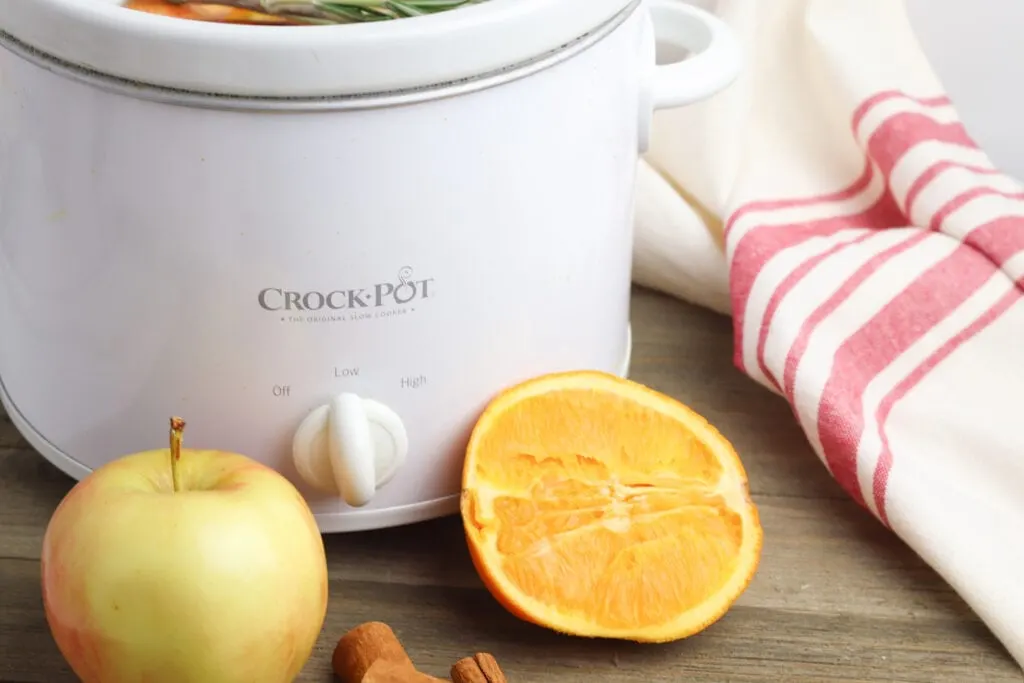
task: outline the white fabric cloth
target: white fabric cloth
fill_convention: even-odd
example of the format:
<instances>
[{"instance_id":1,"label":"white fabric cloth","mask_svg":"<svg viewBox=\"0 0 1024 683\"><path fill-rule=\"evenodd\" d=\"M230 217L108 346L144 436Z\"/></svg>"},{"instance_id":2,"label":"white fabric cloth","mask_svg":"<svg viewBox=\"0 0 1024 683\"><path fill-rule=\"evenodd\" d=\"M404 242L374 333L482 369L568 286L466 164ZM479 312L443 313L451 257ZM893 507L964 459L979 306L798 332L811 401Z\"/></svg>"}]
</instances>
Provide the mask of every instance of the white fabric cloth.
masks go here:
<instances>
[{"instance_id":1,"label":"white fabric cloth","mask_svg":"<svg viewBox=\"0 0 1024 683\"><path fill-rule=\"evenodd\" d=\"M715 11L738 31L747 53L745 74L731 88L703 104L657 114L651 150L642 164L637 185L635 281L733 317L736 364L755 381L787 397L814 450L844 489L905 541L958 591L1020 663L1024 664L1024 433L1020 428L1024 374L1024 186L998 171L968 136L925 57L898 0L720 0Z\"/></svg>"}]
</instances>

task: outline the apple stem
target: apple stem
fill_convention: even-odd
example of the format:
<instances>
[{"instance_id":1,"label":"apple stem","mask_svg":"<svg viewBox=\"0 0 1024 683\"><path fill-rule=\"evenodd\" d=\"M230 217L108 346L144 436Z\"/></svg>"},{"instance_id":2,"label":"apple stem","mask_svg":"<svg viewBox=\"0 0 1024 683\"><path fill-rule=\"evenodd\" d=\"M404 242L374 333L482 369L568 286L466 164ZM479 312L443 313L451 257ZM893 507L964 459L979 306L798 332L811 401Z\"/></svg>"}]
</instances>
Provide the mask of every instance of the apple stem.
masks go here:
<instances>
[{"instance_id":1,"label":"apple stem","mask_svg":"<svg viewBox=\"0 0 1024 683\"><path fill-rule=\"evenodd\" d=\"M175 493L181 491L179 463L181 456L181 448L185 423L183 419L179 417L172 417L170 420L170 452L173 489Z\"/></svg>"}]
</instances>

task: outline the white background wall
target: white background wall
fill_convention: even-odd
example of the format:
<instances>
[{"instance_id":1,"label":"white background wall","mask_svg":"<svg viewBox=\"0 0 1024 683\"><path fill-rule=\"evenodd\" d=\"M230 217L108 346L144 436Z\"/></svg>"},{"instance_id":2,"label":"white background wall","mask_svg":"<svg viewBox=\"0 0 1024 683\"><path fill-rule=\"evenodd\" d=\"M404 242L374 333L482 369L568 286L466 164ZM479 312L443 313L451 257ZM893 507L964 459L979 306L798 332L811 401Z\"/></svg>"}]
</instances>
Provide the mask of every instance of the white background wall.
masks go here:
<instances>
[{"instance_id":1,"label":"white background wall","mask_svg":"<svg viewBox=\"0 0 1024 683\"><path fill-rule=\"evenodd\" d=\"M966 126L974 138L1003 170L1024 181L1024 0L906 0L911 19L923 48L954 101Z\"/></svg>"}]
</instances>

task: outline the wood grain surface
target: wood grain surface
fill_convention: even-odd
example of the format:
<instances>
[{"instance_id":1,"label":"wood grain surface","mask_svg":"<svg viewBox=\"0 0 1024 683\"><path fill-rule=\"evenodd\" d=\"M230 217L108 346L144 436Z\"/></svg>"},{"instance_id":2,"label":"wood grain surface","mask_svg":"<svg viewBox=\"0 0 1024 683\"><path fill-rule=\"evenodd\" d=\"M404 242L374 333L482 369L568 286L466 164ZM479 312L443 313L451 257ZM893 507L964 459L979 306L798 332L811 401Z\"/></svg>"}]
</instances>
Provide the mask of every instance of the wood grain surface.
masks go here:
<instances>
[{"instance_id":1,"label":"wood grain surface","mask_svg":"<svg viewBox=\"0 0 1024 683\"><path fill-rule=\"evenodd\" d=\"M1024 681L1021 673L980 621L933 571L840 491L806 443L785 403L740 374L733 366L730 324L728 319L640 289L634 295L635 351L631 377L685 401L718 426L743 455L766 534L762 563L755 581L731 612L705 632L686 641L657 647L563 637L509 617L483 589L468 559L458 521L453 517L398 529L327 537L332 599L317 649L299 681L331 682L329 659L336 640L349 628L368 619L390 622L421 669L445 677L452 662L479 650L494 653L512 683L636 683L853 682L947 683ZM4 683L63 683L75 680L51 641L41 606L38 557L49 514L73 483L32 451L0 412L0 680Z\"/></svg>"}]
</instances>

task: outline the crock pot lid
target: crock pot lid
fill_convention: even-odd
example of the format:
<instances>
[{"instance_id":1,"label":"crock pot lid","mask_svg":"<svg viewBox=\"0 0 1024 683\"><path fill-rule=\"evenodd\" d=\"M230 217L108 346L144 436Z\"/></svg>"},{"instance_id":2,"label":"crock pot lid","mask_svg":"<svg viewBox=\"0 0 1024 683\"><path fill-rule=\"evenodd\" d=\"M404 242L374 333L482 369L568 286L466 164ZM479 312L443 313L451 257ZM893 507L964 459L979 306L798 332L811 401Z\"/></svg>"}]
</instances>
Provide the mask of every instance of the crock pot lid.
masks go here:
<instances>
[{"instance_id":1,"label":"crock pot lid","mask_svg":"<svg viewBox=\"0 0 1024 683\"><path fill-rule=\"evenodd\" d=\"M256 26L210 23L155 15L122 7L122 0L0 0L0 30L36 50L77 66L132 81L194 92L261 97L323 97L379 93L423 87L476 77L540 57L592 31L626 8L633 0L492 0L425 16L359 24L324 26Z\"/></svg>"}]
</instances>

